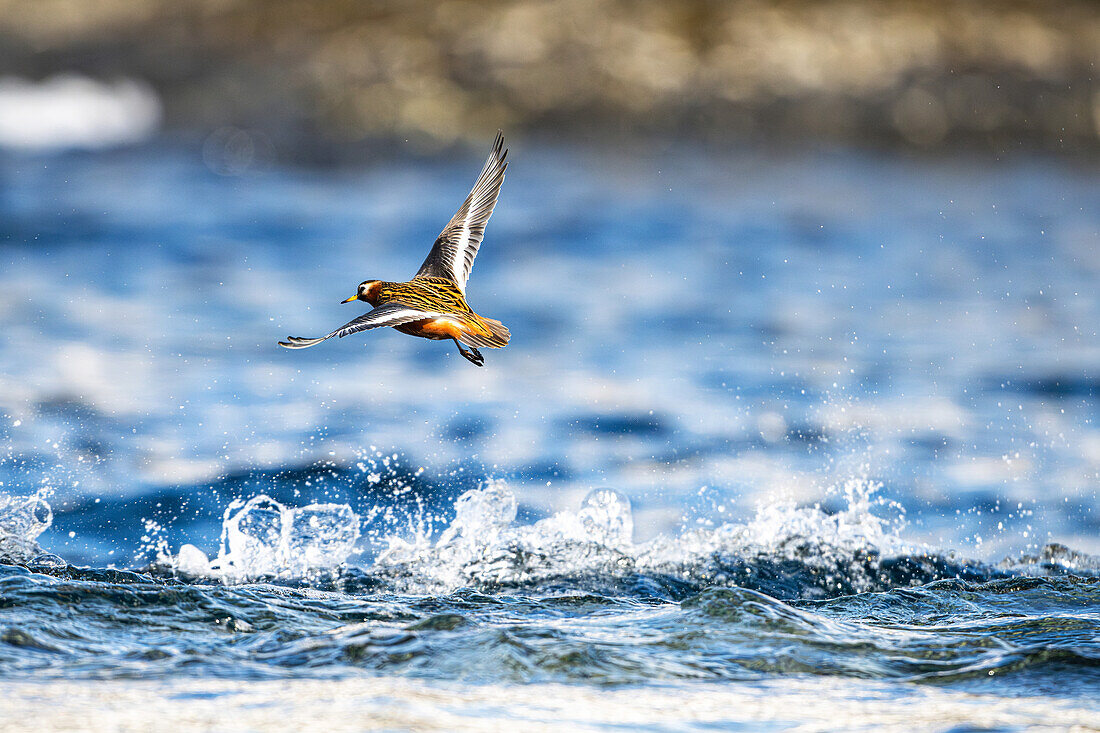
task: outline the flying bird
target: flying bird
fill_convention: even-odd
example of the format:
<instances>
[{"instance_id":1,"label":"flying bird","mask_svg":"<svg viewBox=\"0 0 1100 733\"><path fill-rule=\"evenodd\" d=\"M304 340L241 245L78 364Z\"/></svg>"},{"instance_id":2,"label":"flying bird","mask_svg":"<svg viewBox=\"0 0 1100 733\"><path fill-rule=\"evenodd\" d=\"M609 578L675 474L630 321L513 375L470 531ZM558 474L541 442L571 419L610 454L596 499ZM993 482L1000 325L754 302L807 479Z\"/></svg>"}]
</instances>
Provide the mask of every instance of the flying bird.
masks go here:
<instances>
[{"instance_id":1,"label":"flying bird","mask_svg":"<svg viewBox=\"0 0 1100 733\"><path fill-rule=\"evenodd\" d=\"M341 302L364 301L374 308L321 338L290 337L279 345L292 349L310 347L333 337L342 337L362 331L383 327L392 327L403 333L433 340L453 339L462 356L478 367L485 363L478 347L503 348L509 342L510 332L501 322L478 315L468 305L465 298L465 288L487 224L496 204L507 166L503 134L499 132L481 172L462 205L439 235L426 259L411 281L393 282L369 279L359 284L356 294Z\"/></svg>"}]
</instances>

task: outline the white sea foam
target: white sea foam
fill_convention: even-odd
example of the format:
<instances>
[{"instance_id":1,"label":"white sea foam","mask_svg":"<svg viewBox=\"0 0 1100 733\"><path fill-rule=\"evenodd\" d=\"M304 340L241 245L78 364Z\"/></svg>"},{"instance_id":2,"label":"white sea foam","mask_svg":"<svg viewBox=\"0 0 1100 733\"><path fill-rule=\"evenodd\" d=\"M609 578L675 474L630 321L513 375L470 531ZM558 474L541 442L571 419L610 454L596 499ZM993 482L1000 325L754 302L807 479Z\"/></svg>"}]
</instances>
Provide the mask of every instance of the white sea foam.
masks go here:
<instances>
[{"instance_id":1,"label":"white sea foam","mask_svg":"<svg viewBox=\"0 0 1100 733\"><path fill-rule=\"evenodd\" d=\"M59 75L37 83L13 77L0 79L0 147L29 150L51 150L71 148L102 148L139 142L151 136L159 126L162 114L160 99L149 86L138 81L125 79L112 82L102 82L75 75Z\"/></svg>"}]
</instances>

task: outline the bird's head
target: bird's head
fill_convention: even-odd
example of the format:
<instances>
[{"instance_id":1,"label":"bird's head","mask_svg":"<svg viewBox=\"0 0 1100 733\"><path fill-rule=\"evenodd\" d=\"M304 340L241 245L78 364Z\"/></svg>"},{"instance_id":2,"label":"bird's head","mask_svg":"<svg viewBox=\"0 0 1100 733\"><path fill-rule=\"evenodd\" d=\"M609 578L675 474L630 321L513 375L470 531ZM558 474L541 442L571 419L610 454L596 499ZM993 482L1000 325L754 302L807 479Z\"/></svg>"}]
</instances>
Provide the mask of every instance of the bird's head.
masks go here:
<instances>
[{"instance_id":1,"label":"bird's head","mask_svg":"<svg viewBox=\"0 0 1100 733\"><path fill-rule=\"evenodd\" d=\"M360 300L375 305L374 301L382 284L381 280L366 280L359 284L356 294L342 301L344 303Z\"/></svg>"}]
</instances>

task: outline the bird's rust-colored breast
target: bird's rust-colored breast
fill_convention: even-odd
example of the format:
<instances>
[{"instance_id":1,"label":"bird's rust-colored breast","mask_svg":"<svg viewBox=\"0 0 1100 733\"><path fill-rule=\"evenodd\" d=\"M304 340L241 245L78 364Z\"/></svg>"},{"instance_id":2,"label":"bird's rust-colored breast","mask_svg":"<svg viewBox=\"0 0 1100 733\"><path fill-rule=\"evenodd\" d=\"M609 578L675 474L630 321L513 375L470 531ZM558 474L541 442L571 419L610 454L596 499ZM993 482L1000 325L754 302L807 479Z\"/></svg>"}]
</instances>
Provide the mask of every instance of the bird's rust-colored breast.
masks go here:
<instances>
[{"instance_id":1,"label":"bird's rust-colored breast","mask_svg":"<svg viewBox=\"0 0 1100 733\"><path fill-rule=\"evenodd\" d=\"M414 336L436 340L449 339L461 339L465 330L463 324L449 318L430 318L395 327L399 331Z\"/></svg>"}]
</instances>

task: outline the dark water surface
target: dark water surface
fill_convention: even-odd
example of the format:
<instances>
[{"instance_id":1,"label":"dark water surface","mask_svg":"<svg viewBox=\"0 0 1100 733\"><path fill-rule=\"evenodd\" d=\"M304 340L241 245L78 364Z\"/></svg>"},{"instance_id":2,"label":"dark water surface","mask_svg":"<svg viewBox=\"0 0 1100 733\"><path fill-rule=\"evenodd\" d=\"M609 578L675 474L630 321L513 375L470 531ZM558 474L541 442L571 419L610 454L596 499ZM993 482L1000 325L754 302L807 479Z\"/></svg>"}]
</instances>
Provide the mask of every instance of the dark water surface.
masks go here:
<instances>
[{"instance_id":1,"label":"dark water surface","mask_svg":"<svg viewBox=\"0 0 1100 733\"><path fill-rule=\"evenodd\" d=\"M472 306L510 326L514 341L476 370L450 347L386 332L365 334L298 353L277 348L279 338L328 332L363 309L338 304L364 279L409 277L477 171L478 160L389 160L363 172L270 169L221 178L189 147L161 143L120 152L0 158L0 676L12 689L0 705L0 729L16 726L20 706L36 705L48 726L139 728L169 716L198 728L259 730L280 724L455 729L521 722L528 726L988 730L1088 728L1100 720L1100 342L1099 338L1100 198L1094 171L1047 161L911 160L838 151L787 158L705 154L685 147L646 153L513 146L513 164L468 288Z\"/></svg>"}]
</instances>

